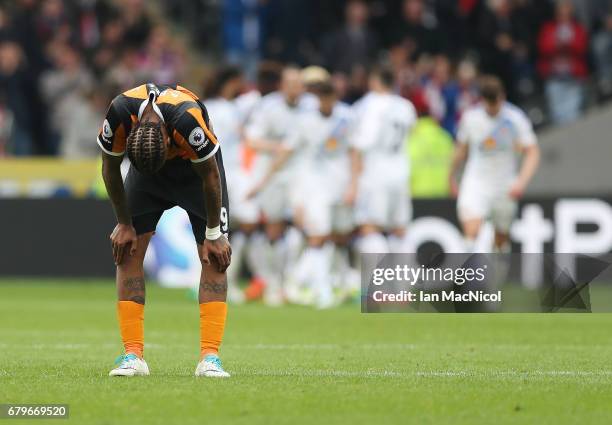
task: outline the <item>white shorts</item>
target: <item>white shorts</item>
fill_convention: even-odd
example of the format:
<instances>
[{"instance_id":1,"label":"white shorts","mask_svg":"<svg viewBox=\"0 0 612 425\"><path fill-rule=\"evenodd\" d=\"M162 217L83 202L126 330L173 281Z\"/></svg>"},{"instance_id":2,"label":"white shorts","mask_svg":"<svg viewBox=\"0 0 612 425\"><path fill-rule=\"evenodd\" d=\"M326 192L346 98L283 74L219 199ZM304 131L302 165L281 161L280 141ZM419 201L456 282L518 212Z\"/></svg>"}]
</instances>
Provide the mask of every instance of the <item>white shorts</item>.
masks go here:
<instances>
[{"instance_id":1,"label":"white shorts","mask_svg":"<svg viewBox=\"0 0 612 425\"><path fill-rule=\"evenodd\" d=\"M247 195L252 187L253 179L247 171L237 168L228 173L228 187L231 219L239 223L252 224L258 223L260 216L259 211L259 207L254 199L250 200L246 199Z\"/></svg>"},{"instance_id":2,"label":"white shorts","mask_svg":"<svg viewBox=\"0 0 612 425\"><path fill-rule=\"evenodd\" d=\"M325 236L333 233L346 234L350 232L354 228L353 212L351 206L332 202L322 196L320 197L310 197L303 206L303 220L304 232L309 236Z\"/></svg>"},{"instance_id":3,"label":"white shorts","mask_svg":"<svg viewBox=\"0 0 612 425\"><path fill-rule=\"evenodd\" d=\"M487 187L481 183L477 183L472 180L462 181L457 202L457 211L458 217L461 222L478 219L485 220L491 220L496 230L504 233L508 233L517 211L517 202L508 196L509 186Z\"/></svg>"},{"instance_id":4,"label":"white shorts","mask_svg":"<svg viewBox=\"0 0 612 425\"><path fill-rule=\"evenodd\" d=\"M291 218L291 212L292 200L290 180L284 176L278 176L269 183L256 198L259 207L265 218L269 222L280 222Z\"/></svg>"},{"instance_id":5,"label":"white shorts","mask_svg":"<svg viewBox=\"0 0 612 425\"><path fill-rule=\"evenodd\" d=\"M355 219L358 225L372 224L380 227L385 230L390 230L407 227L412 217L412 202L409 193L409 187L407 179L396 179L383 182L378 182L374 179L361 178L356 204Z\"/></svg>"}]
</instances>

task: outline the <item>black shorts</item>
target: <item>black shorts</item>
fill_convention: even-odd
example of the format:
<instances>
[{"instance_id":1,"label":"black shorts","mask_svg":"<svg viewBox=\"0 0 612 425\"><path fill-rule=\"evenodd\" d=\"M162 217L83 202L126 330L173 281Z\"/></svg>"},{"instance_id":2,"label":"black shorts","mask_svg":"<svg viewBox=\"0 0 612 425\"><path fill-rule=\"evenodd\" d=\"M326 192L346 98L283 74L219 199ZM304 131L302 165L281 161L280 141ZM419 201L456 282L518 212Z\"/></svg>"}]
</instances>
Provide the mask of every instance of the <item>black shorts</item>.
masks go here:
<instances>
[{"instance_id":1,"label":"black shorts","mask_svg":"<svg viewBox=\"0 0 612 425\"><path fill-rule=\"evenodd\" d=\"M125 183L125 188L134 227L138 235L155 231L158 222L164 211L177 206L182 208L188 213L196 243L201 244L205 241L206 221L206 207L202 180L193 168L189 160L176 158L166 162L159 172L151 176L141 174L134 167L130 167ZM229 227L229 202L221 149L217 150L215 156L219 170L222 192L221 229L224 234Z\"/></svg>"}]
</instances>

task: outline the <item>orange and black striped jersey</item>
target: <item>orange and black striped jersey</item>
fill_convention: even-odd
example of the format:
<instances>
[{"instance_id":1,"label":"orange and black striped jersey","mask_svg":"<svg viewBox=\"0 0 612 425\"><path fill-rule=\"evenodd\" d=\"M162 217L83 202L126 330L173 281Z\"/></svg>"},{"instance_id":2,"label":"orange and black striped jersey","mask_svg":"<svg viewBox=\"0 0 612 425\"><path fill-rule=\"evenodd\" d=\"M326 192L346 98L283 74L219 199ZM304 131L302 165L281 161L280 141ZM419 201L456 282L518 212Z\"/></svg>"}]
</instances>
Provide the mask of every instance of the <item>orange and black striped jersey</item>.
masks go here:
<instances>
[{"instance_id":1,"label":"orange and black striped jersey","mask_svg":"<svg viewBox=\"0 0 612 425\"><path fill-rule=\"evenodd\" d=\"M219 149L219 144L213 132L206 109L195 94L180 86L160 86L153 84L144 84L123 93L114 98L109 107L104 122L97 138L97 142L103 151L110 155L117 156L122 156L125 151L127 138L134 124L138 122L146 106L150 103L165 125L171 140L168 159L178 157L195 162L201 162L211 157Z\"/></svg>"}]
</instances>

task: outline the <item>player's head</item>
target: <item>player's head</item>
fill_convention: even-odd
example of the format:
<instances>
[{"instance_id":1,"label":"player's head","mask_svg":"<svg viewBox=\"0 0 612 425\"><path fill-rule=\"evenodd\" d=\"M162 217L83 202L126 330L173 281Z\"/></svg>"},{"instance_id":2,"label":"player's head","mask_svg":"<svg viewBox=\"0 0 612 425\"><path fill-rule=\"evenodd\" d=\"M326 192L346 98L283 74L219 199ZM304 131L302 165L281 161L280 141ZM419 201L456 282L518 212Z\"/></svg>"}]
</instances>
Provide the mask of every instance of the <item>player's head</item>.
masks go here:
<instances>
[{"instance_id":1,"label":"player's head","mask_svg":"<svg viewBox=\"0 0 612 425\"><path fill-rule=\"evenodd\" d=\"M168 148L168 135L164 124L154 111L150 104L143 113L140 121L134 125L127 139L127 151L128 157L132 165L140 172L147 175L153 174L160 170L166 161Z\"/></svg>"},{"instance_id":2,"label":"player's head","mask_svg":"<svg viewBox=\"0 0 612 425\"><path fill-rule=\"evenodd\" d=\"M378 92L388 92L392 90L395 80L393 71L387 67L381 66L372 70L370 74L369 81L369 87L371 91Z\"/></svg>"},{"instance_id":3,"label":"player's head","mask_svg":"<svg viewBox=\"0 0 612 425\"><path fill-rule=\"evenodd\" d=\"M499 78L495 76L488 75L482 77L480 83L480 93L487 113L491 116L496 116L499 112L506 98L505 91L503 84Z\"/></svg>"},{"instance_id":4,"label":"player's head","mask_svg":"<svg viewBox=\"0 0 612 425\"><path fill-rule=\"evenodd\" d=\"M293 66L289 66L284 69L282 73L281 84L281 90L284 95L287 102L291 104L296 104L303 92L304 92L304 88L302 80L301 71L299 68Z\"/></svg>"},{"instance_id":5,"label":"player's head","mask_svg":"<svg viewBox=\"0 0 612 425\"><path fill-rule=\"evenodd\" d=\"M229 100L236 98L240 93L243 87L243 78L242 71L237 67L229 65L230 66L225 66L219 69L212 81L211 87L209 91L209 97L222 97Z\"/></svg>"},{"instance_id":6,"label":"player's head","mask_svg":"<svg viewBox=\"0 0 612 425\"><path fill-rule=\"evenodd\" d=\"M324 68L317 66L308 66L301 71L302 79L304 85L307 91L316 95L317 93L318 86L322 84L327 83L331 81L331 76L329 72Z\"/></svg>"},{"instance_id":7,"label":"player's head","mask_svg":"<svg viewBox=\"0 0 612 425\"><path fill-rule=\"evenodd\" d=\"M266 95L279 89L280 81L281 67L278 63L270 61L265 61L259 64L257 75L257 87L262 96Z\"/></svg>"},{"instance_id":8,"label":"player's head","mask_svg":"<svg viewBox=\"0 0 612 425\"><path fill-rule=\"evenodd\" d=\"M330 116L337 101L337 96L333 84L329 81L318 83L314 89L316 93L319 100L319 109L322 114L326 116Z\"/></svg>"}]
</instances>

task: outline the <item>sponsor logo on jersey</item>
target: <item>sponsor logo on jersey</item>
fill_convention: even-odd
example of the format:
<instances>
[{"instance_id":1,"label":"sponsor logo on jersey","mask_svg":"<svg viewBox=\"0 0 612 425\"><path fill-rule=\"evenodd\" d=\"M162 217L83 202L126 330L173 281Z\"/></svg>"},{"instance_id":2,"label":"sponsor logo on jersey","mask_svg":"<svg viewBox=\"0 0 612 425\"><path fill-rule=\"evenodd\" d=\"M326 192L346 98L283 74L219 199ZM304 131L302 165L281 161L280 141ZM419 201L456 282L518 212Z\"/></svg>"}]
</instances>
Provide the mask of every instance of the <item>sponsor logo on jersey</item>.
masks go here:
<instances>
[{"instance_id":1,"label":"sponsor logo on jersey","mask_svg":"<svg viewBox=\"0 0 612 425\"><path fill-rule=\"evenodd\" d=\"M198 151L205 147L209 143L202 128L196 126L192 131L189 136L189 141L190 145L197 149Z\"/></svg>"},{"instance_id":2,"label":"sponsor logo on jersey","mask_svg":"<svg viewBox=\"0 0 612 425\"><path fill-rule=\"evenodd\" d=\"M111 127L107 119L105 119L102 128L102 137L105 141L109 142L113 135L113 132Z\"/></svg>"}]
</instances>

